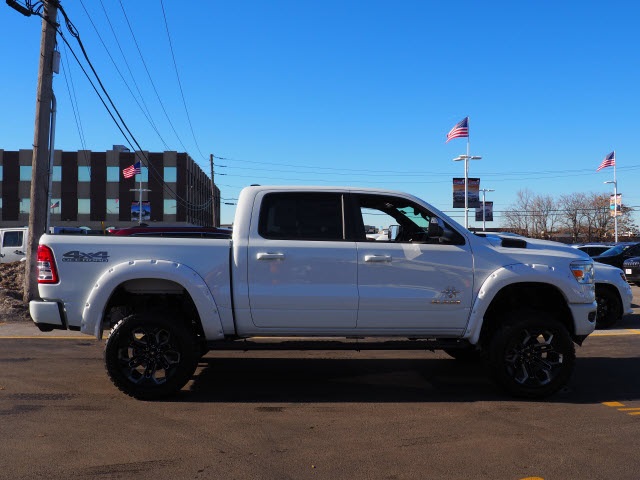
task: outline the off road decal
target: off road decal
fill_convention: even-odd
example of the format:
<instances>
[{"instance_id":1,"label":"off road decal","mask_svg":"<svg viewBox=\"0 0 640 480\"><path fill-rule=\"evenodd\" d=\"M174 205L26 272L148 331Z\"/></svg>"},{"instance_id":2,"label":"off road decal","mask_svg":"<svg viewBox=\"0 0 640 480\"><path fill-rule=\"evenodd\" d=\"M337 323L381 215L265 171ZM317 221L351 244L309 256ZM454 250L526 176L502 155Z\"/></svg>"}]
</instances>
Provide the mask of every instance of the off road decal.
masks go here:
<instances>
[{"instance_id":1,"label":"off road decal","mask_svg":"<svg viewBox=\"0 0 640 480\"><path fill-rule=\"evenodd\" d=\"M96 252L92 253L92 252L87 253L78 251L70 251L63 254L62 261L65 262L108 262L109 257L108 252L104 251Z\"/></svg>"}]
</instances>

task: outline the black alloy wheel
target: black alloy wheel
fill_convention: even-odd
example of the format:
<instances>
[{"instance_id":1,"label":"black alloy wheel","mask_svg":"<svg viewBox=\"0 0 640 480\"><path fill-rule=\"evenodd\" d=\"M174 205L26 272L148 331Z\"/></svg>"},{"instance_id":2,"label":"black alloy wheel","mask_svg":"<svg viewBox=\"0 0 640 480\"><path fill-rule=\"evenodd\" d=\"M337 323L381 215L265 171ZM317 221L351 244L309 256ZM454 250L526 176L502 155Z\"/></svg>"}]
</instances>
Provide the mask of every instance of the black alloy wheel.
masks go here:
<instances>
[{"instance_id":1,"label":"black alloy wheel","mask_svg":"<svg viewBox=\"0 0 640 480\"><path fill-rule=\"evenodd\" d=\"M512 395L529 398L543 398L556 392L567 383L572 373L575 362L575 351L573 343L566 329L560 322L549 317L548 313L535 311L520 311L509 315L504 319L512 322L503 325L495 334L489 352L489 366L494 379Z\"/></svg>"},{"instance_id":2,"label":"black alloy wheel","mask_svg":"<svg viewBox=\"0 0 640 480\"><path fill-rule=\"evenodd\" d=\"M116 387L128 395L138 399L151 400L162 398L177 392L187 383L195 371L199 357L196 338L192 331L177 319L170 320L161 315L143 314L133 314L121 320L112 330L105 347L105 365L109 376Z\"/></svg>"}]
</instances>

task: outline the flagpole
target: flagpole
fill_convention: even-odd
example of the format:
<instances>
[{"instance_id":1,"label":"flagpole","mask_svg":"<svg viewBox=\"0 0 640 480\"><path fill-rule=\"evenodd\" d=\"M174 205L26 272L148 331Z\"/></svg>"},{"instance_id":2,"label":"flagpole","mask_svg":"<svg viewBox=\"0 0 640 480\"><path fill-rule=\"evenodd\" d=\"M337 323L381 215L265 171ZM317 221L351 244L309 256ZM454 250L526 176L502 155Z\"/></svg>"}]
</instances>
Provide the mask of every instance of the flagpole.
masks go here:
<instances>
[{"instance_id":1,"label":"flagpole","mask_svg":"<svg viewBox=\"0 0 640 480\"><path fill-rule=\"evenodd\" d=\"M613 181L614 187L614 230L615 242L618 243L618 237L617 218L618 214L617 195L617 190L616 167L616 155L614 149L614 183Z\"/></svg>"},{"instance_id":2,"label":"flagpole","mask_svg":"<svg viewBox=\"0 0 640 480\"><path fill-rule=\"evenodd\" d=\"M468 229L468 163L470 156L470 120L467 116L467 146L465 164L465 228Z\"/></svg>"},{"instance_id":3,"label":"flagpole","mask_svg":"<svg viewBox=\"0 0 640 480\"><path fill-rule=\"evenodd\" d=\"M140 170L139 179L139 225L141 225L142 221L142 169Z\"/></svg>"}]
</instances>

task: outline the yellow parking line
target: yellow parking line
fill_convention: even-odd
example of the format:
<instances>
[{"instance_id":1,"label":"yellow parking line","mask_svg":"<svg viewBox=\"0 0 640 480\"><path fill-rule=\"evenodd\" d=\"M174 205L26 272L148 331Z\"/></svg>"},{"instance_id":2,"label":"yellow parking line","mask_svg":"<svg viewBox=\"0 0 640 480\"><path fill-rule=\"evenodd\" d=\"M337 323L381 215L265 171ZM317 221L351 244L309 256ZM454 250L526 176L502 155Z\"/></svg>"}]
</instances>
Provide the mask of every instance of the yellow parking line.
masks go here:
<instances>
[{"instance_id":1,"label":"yellow parking line","mask_svg":"<svg viewBox=\"0 0 640 480\"><path fill-rule=\"evenodd\" d=\"M628 407L626 408L618 408L619 411L640 411L640 407Z\"/></svg>"},{"instance_id":2,"label":"yellow parking line","mask_svg":"<svg viewBox=\"0 0 640 480\"><path fill-rule=\"evenodd\" d=\"M594 332L589 336L615 336L636 335L640 335L640 330L636 329L623 329L625 330L607 331L598 331Z\"/></svg>"},{"instance_id":3,"label":"yellow parking line","mask_svg":"<svg viewBox=\"0 0 640 480\"><path fill-rule=\"evenodd\" d=\"M624 407L624 404L621 403L616 401L613 401L609 402L602 402L603 405L610 407Z\"/></svg>"}]
</instances>

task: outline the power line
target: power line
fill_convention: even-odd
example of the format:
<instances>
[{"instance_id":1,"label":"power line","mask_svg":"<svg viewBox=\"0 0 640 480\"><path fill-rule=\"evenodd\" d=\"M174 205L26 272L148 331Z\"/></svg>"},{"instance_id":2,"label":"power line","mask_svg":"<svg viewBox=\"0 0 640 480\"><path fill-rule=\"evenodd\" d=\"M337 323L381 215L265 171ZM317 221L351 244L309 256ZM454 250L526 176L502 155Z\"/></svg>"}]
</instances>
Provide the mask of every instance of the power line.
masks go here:
<instances>
[{"instance_id":1,"label":"power line","mask_svg":"<svg viewBox=\"0 0 640 480\"><path fill-rule=\"evenodd\" d=\"M79 33L69 18L63 8L59 6L60 11L63 15L68 30L78 43L85 59L105 95L120 121L116 120L115 116L101 95L69 43L64 35L60 30L59 25L54 25L57 32L69 48L77 62L116 125L129 145L135 150L132 141L136 146L138 151L146 161L149 172L154 175L163 186L163 189L170 193L179 203L183 204L189 209L198 211L206 208L211 202L206 202L202 204L195 204L181 197L165 182L162 176L149 161L144 151L122 117L103 84L88 55L80 37ZM123 127L129 135L125 134Z\"/></svg>"},{"instance_id":2,"label":"power line","mask_svg":"<svg viewBox=\"0 0 640 480\"><path fill-rule=\"evenodd\" d=\"M187 149L179 135L168 114L153 80L143 56L132 27L121 0L118 1L120 5L128 27L148 78L152 86L162 110L172 130L186 153Z\"/></svg>"},{"instance_id":3,"label":"power line","mask_svg":"<svg viewBox=\"0 0 640 480\"><path fill-rule=\"evenodd\" d=\"M187 106L178 70L169 29L165 11L164 4L163 0L160 0L160 3L166 31L170 49L171 55L173 62L174 69L179 87L180 92L182 101L184 107L188 122L196 148L204 160L207 160L201 151L195 135L193 127Z\"/></svg>"}]
</instances>

